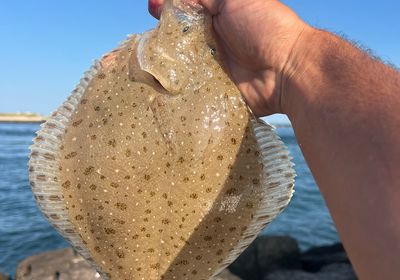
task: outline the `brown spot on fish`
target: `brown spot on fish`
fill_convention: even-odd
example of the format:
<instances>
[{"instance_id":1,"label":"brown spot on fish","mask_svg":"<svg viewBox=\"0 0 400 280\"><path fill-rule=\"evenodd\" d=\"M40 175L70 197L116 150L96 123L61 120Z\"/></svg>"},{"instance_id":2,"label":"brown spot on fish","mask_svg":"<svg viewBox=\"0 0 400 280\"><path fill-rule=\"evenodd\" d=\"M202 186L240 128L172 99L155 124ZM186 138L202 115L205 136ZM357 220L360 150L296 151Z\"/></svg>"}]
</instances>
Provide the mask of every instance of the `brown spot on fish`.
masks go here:
<instances>
[{"instance_id":1,"label":"brown spot on fish","mask_svg":"<svg viewBox=\"0 0 400 280\"><path fill-rule=\"evenodd\" d=\"M130 157L132 155L132 151L130 149L126 149L125 154L126 157Z\"/></svg>"},{"instance_id":2,"label":"brown spot on fish","mask_svg":"<svg viewBox=\"0 0 400 280\"><path fill-rule=\"evenodd\" d=\"M116 234L116 230L112 228L104 228L105 233L109 235L114 234Z\"/></svg>"},{"instance_id":3,"label":"brown spot on fish","mask_svg":"<svg viewBox=\"0 0 400 280\"><path fill-rule=\"evenodd\" d=\"M73 108L69 107L71 106L65 105L64 104L63 108L68 111L71 112L73 111ZM47 125L52 125L53 127L53 128L57 126L54 124L47 123L49 124ZM50 127L51 129L51 126L47 126Z\"/></svg>"},{"instance_id":4,"label":"brown spot on fish","mask_svg":"<svg viewBox=\"0 0 400 280\"><path fill-rule=\"evenodd\" d=\"M103 73L99 73L97 76L98 79L105 79L106 77L107 76Z\"/></svg>"},{"instance_id":5,"label":"brown spot on fish","mask_svg":"<svg viewBox=\"0 0 400 280\"><path fill-rule=\"evenodd\" d=\"M59 220L61 218L56 214L50 214L49 216L50 218L55 220Z\"/></svg>"},{"instance_id":6,"label":"brown spot on fish","mask_svg":"<svg viewBox=\"0 0 400 280\"><path fill-rule=\"evenodd\" d=\"M76 127L80 125L83 121L82 119L79 120L72 123L72 126Z\"/></svg>"},{"instance_id":7,"label":"brown spot on fish","mask_svg":"<svg viewBox=\"0 0 400 280\"><path fill-rule=\"evenodd\" d=\"M195 199L199 198L198 197L197 193L192 193L191 195L190 193L190 198Z\"/></svg>"},{"instance_id":8,"label":"brown spot on fish","mask_svg":"<svg viewBox=\"0 0 400 280\"><path fill-rule=\"evenodd\" d=\"M92 166L90 166L86 168L85 169L83 173L83 174L87 176L93 173L94 171L94 167Z\"/></svg>"},{"instance_id":9,"label":"brown spot on fish","mask_svg":"<svg viewBox=\"0 0 400 280\"><path fill-rule=\"evenodd\" d=\"M46 181L46 176L42 174L38 175L37 174L36 179L39 181Z\"/></svg>"},{"instance_id":10,"label":"brown spot on fish","mask_svg":"<svg viewBox=\"0 0 400 280\"><path fill-rule=\"evenodd\" d=\"M65 190L66 189L70 188L71 184L72 183L68 180L64 182L63 181L62 186Z\"/></svg>"},{"instance_id":11,"label":"brown spot on fish","mask_svg":"<svg viewBox=\"0 0 400 280\"><path fill-rule=\"evenodd\" d=\"M233 196L231 195L236 195L238 192L239 191L235 188L231 188L227 190L226 193L228 195Z\"/></svg>"},{"instance_id":12,"label":"brown spot on fish","mask_svg":"<svg viewBox=\"0 0 400 280\"><path fill-rule=\"evenodd\" d=\"M38 136L35 138L35 142L40 142L44 141L44 138L40 136Z\"/></svg>"},{"instance_id":13,"label":"brown spot on fish","mask_svg":"<svg viewBox=\"0 0 400 280\"><path fill-rule=\"evenodd\" d=\"M278 182L272 182L268 184L270 188L275 188L279 186L281 184Z\"/></svg>"},{"instance_id":14,"label":"brown spot on fish","mask_svg":"<svg viewBox=\"0 0 400 280\"><path fill-rule=\"evenodd\" d=\"M252 183L255 185L259 185L260 184L260 180L258 178L254 178L253 180L252 178Z\"/></svg>"},{"instance_id":15,"label":"brown spot on fish","mask_svg":"<svg viewBox=\"0 0 400 280\"><path fill-rule=\"evenodd\" d=\"M67 159L70 159L76 156L78 154L76 152L72 152L68 154L63 158Z\"/></svg>"},{"instance_id":16,"label":"brown spot on fish","mask_svg":"<svg viewBox=\"0 0 400 280\"><path fill-rule=\"evenodd\" d=\"M127 209L127 204L121 202L117 202L114 206L119 209L119 210L124 211Z\"/></svg>"},{"instance_id":17,"label":"brown spot on fish","mask_svg":"<svg viewBox=\"0 0 400 280\"><path fill-rule=\"evenodd\" d=\"M251 209L255 206L254 205L252 202L247 202L246 204L246 208Z\"/></svg>"},{"instance_id":18,"label":"brown spot on fish","mask_svg":"<svg viewBox=\"0 0 400 280\"><path fill-rule=\"evenodd\" d=\"M117 257L121 259L121 258L125 258L125 255L123 251L121 250L117 250L116 253Z\"/></svg>"},{"instance_id":19,"label":"brown spot on fish","mask_svg":"<svg viewBox=\"0 0 400 280\"><path fill-rule=\"evenodd\" d=\"M50 195L49 198L50 201L61 201L61 198L57 195Z\"/></svg>"},{"instance_id":20,"label":"brown spot on fish","mask_svg":"<svg viewBox=\"0 0 400 280\"><path fill-rule=\"evenodd\" d=\"M110 185L110 186L114 188L118 188L121 186L119 184L115 182L111 182Z\"/></svg>"},{"instance_id":21,"label":"brown spot on fish","mask_svg":"<svg viewBox=\"0 0 400 280\"><path fill-rule=\"evenodd\" d=\"M202 239L205 239L203 240L208 242L212 240L212 237L210 236L206 236Z\"/></svg>"},{"instance_id":22,"label":"brown spot on fish","mask_svg":"<svg viewBox=\"0 0 400 280\"><path fill-rule=\"evenodd\" d=\"M222 220L223 219L219 217L215 217L213 221L217 223L221 222Z\"/></svg>"},{"instance_id":23,"label":"brown spot on fish","mask_svg":"<svg viewBox=\"0 0 400 280\"><path fill-rule=\"evenodd\" d=\"M159 270L160 268L160 263L154 263L156 264L152 264L151 263L150 268L154 270Z\"/></svg>"},{"instance_id":24,"label":"brown spot on fish","mask_svg":"<svg viewBox=\"0 0 400 280\"><path fill-rule=\"evenodd\" d=\"M116 145L116 140L114 139L112 139L108 141L108 145L114 147L115 149Z\"/></svg>"}]
</instances>

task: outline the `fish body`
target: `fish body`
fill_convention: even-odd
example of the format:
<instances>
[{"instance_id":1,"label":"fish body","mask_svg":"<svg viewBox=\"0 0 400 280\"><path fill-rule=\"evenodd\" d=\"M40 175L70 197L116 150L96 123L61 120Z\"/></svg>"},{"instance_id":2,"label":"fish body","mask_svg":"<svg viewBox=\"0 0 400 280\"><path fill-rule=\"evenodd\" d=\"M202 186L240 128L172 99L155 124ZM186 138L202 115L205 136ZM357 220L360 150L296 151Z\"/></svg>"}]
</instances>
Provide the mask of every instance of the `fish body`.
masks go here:
<instances>
[{"instance_id":1,"label":"fish body","mask_svg":"<svg viewBox=\"0 0 400 280\"><path fill-rule=\"evenodd\" d=\"M107 279L211 279L227 266L254 240L258 233L284 209L292 196L295 176L288 151L270 126L253 118L239 92L221 65L217 46L212 38L210 19L201 8L168 2L157 28L142 35L132 35L121 46L104 56L89 70L71 95L42 127L34 141L29 164L31 186L40 209L57 230Z\"/></svg>"}]
</instances>

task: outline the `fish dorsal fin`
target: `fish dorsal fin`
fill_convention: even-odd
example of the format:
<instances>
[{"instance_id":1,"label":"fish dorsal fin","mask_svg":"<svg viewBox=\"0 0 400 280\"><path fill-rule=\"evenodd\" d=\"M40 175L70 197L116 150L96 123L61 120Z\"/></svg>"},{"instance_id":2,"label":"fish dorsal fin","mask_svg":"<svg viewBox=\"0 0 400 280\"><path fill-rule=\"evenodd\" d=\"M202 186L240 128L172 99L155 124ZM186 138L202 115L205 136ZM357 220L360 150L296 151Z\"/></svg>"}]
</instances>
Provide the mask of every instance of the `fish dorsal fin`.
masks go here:
<instances>
[{"instance_id":1,"label":"fish dorsal fin","mask_svg":"<svg viewBox=\"0 0 400 280\"><path fill-rule=\"evenodd\" d=\"M296 175L293 166L289 152L284 144L276 133L273 127L261 120L256 120L252 119L251 123L257 142L260 154L260 161L263 166L262 183L264 190L261 203L258 204L258 209L255 210L253 221L247 227L247 229L243 232L240 240L235 247L221 265L210 280L215 279L221 271L233 262L254 240L261 231L264 228L283 211L290 201L294 192L294 179Z\"/></svg>"}]
</instances>

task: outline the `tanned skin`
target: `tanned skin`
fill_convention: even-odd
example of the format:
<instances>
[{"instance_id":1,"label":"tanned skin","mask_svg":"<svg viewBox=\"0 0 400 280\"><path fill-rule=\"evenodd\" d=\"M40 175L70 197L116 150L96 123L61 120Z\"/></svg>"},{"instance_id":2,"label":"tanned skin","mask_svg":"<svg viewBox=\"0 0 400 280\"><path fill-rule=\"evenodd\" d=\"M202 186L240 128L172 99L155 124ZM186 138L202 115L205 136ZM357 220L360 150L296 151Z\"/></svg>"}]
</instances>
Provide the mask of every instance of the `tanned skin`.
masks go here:
<instances>
[{"instance_id":1,"label":"tanned skin","mask_svg":"<svg viewBox=\"0 0 400 280\"><path fill-rule=\"evenodd\" d=\"M368 55L353 45L334 35L307 25L294 12L277 0L199 0L213 16L214 29L223 50L231 75L255 115L262 116L278 113L287 114L293 125L299 145L325 199L347 252L360 279L400 279L400 73ZM149 0L149 10L155 17L159 17L163 0Z\"/></svg>"}]
</instances>

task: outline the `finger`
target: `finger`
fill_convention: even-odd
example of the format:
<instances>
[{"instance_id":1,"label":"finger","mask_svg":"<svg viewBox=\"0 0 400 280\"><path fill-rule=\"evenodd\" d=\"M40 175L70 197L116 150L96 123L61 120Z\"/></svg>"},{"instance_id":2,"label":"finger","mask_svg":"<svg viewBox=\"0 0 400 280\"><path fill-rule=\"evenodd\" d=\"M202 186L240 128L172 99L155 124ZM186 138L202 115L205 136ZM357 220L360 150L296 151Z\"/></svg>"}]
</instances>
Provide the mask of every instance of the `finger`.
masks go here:
<instances>
[{"instance_id":1,"label":"finger","mask_svg":"<svg viewBox=\"0 0 400 280\"><path fill-rule=\"evenodd\" d=\"M222 6L223 4L224 6L224 0L201 0L199 1L211 14L212 15L216 15L219 13Z\"/></svg>"},{"instance_id":2,"label":"finger","mask_svg":"<svg viewBox=\"0 0 400 280\"><path fill-rule=\"evenodd\" d=\"M149 0L148 3L148 9L151 15L156 18L159 19L161 14L163 3L164 5L164 0Z\"/></svg>"}]
</instances>

